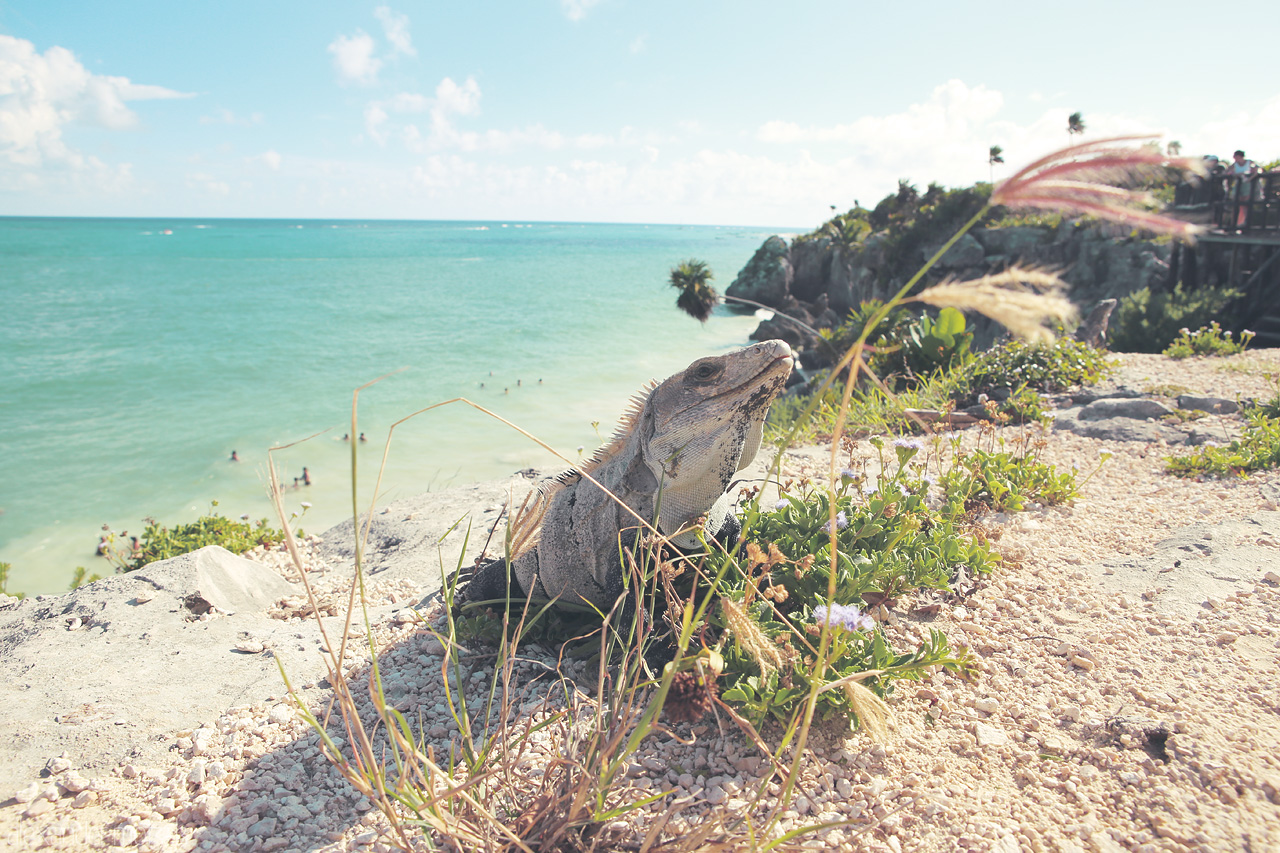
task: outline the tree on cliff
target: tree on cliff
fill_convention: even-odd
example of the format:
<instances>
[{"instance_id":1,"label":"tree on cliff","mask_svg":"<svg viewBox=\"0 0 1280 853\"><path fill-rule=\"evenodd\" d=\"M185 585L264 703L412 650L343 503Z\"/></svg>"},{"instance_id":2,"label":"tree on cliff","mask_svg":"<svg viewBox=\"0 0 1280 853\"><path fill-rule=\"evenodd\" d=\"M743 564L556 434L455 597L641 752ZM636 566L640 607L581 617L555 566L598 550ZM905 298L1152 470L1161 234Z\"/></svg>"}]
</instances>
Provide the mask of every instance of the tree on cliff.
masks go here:
<instances>
[{"instance_id":1,"label":"tree on cliff","mask_svg":"<svg viewBox=\"0 0 1280 853\"><path fill-rule=\"evenodd\" d=\"M991 183L994 184L994 165L1004 163L1002 146L994 145L989 148L989 163L991 174Z\"/></svg>"},{"instance_id":2,"label":"tree on cliff","mask_svg":"<svg viewBox=\"0 0 1280 853\"><path fill-rule=\"evenodd\" d=\"M714 276L706 262L695 259L689 259L678 264L670 273L670 284L680 291L676 306L704 324L719 300L719 295L709 283Z\"/></svg>"},{"instance_id":3,"label":"tree on cliff","mask_svg":"<svg viewBox=\"0 0 1280 853\"><path fill-rule=\"evenodd\" d=\"M1073 136L1077 134L1083 134L1086 128L1081 112L1078 111L1071 114L1068 118L1068 130L1069 136Z\"/></svg>"},{"instance_id":4,"label":"tree on cliff","mask_svg":"<svg viewBox=\"0 0 1280 853\"><path fill-rule=\"evenodd\" d=\"M1167 154L1175 157L1180 155L1182 146L1180 142L1174 139L1167 144Z\"/></svg>"}]
</instances>

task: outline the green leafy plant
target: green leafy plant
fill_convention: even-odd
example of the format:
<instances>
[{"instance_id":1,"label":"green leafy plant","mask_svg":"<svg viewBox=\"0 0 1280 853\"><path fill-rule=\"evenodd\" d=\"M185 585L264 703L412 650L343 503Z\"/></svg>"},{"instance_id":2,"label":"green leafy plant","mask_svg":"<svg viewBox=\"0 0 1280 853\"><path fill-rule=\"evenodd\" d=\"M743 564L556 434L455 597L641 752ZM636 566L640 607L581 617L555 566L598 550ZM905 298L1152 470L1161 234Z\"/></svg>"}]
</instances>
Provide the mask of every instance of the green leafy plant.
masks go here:
<instances>
[{"instance_id":1,"label":"green leafy plant","mask_svg":"<svg viewBox=\"0 0 1280 853\"><path fill-rule=\"evenodd\" d=\"M1167 472L1182 477L1204 475L1224 477L1229 476L1244 477L1251 472L1280 466L1280 418L1268 415L1263 411L1252 409L1244 413L1246 424L1242 437L1222 446L1210 442L1203 445L1191 454L1167 457Z\"/></svg>"},{"instance_id":2,"label":"green leafy plant","mask_svg":"<svg viewBox=\"0 0 1280 853\"><path fill-rule=\"evenodd\" d=\"M149 563L178 556L211 545L220 546L238 555L259 546L279 544L284 540L284 532L271 527L265 518L252 523L246 518L232 520L215 512L217 500L211 502L210 513L191 522L170 527L162 524L153 518L144 519L146 526L142 535L135 542L114 531L108 534L102 554L118 571L127 572L138 570Z\"/></svg>"},{"instance_id":3,"label":"green leafy plant","mask_svg":"<svg viewBox=\"0 0 1280 853\"><path fill-rule=\"evenodd\" d=\"M1163 351L1163 355L1175 359L1180 359L1195 356L1227 356L1236 354L1244 351L1255 335L1252 331L1246 330L1242 332L1239 341L1234 341L1231 331L1223 331L1216 319L1207 326L1203 326L1194 331L1184 327L1180 329L1178 337Z\"/></svg>"},{"instance_id":4,"label":"green leafy plant","mask_svg":"<svg viewBox=\"0 0 1280 853\"><path fill-rule=\"evenodd\" d=\"M89 574L85 567L76 567L69 589L74 590L85 584L94 582L101 579L102 576L98 574Z\"/></svg>"},{"instance_id":5,"label":"green leafy plant","mask_svg":"<svg viewBox=\"0 0 1280 853\"><path fill-rule=\"evenodd\" d=\"M19 592L9 592L8 587L9 574L12 568L11 564L7 562L0 562L0 595L7 595L21 599L25 597L25 593Z\"/></svg>"},{"instance_id":6,"label":"green leafy plant","mask_svg":"<svg viewBox=\"0 0 1280 853\"><path fill-rule=\"evenodd\" d=\"M1153 293L1146 287L1121 298L1109 323L1109 346L1113 352L1161 352L1178 337L1182 328L1199 328L1224 315L1226 308L1241 294L1237 289L1205 287L1192 290L1184 288L1180 282L1171 291Z\"/></svg>"},{"instance_id":7,"label":"green leafy plant","mask_svg":"<svg viewBox=\"0 0 1280 853\"><path fill-rule=\"evenodd\" d=\"M1093 384L1109 372L1105 354L1087 344L1065 337L1060 337L1051 343L1014 340L992 348L976 356L966 373L971 390L975 393L1000 388L1018 389L1025 387L1047 392L1062 391L1074 386Z\"/></svg>"},{"instance_id":8,"label":"green leafy plant","mask_svg":"<svg viewBox=\"0 0 1280 853\"><path fill-rule=\"evenodd\" d=\"M969 330L963 313L952 307L944 307L935 321L927 315L923 316L909 329L907 351L909 364L920 364L925 368L914 372L930 372L934 369L952 369L968 359L973 339L973 332Z\"/></svg>"}]
</instances>

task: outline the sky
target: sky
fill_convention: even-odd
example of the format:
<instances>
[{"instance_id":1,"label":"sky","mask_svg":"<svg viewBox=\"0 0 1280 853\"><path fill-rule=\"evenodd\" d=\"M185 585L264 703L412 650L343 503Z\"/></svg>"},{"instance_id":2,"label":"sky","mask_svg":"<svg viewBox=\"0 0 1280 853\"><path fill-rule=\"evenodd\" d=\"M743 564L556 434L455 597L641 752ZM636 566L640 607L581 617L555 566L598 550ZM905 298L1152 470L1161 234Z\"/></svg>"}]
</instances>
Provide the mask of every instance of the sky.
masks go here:
<instances>
[{"instance_id":1,"label":"sky","mask_svg":"<svg viewBox=\"0 0 1280 853\"><path fill-rule=\"evenodd\" d=\"M1113 2L1031 3L702 0L471 0L467 3L322 1L0 0L0 215L323 218L628 222L815 227L836 207L871 206L905 180L959 186L990 179L989 148L1004 149L995 179L1068 142L1067 115L1082 112L1086 139L1147 132L1181 143L1183 154L1228 156L1237 147L1262 162L1280 157L1280 80L1271 46L1280 42L1280 23L1270 3Z\"/></svg>"}]
</instances>

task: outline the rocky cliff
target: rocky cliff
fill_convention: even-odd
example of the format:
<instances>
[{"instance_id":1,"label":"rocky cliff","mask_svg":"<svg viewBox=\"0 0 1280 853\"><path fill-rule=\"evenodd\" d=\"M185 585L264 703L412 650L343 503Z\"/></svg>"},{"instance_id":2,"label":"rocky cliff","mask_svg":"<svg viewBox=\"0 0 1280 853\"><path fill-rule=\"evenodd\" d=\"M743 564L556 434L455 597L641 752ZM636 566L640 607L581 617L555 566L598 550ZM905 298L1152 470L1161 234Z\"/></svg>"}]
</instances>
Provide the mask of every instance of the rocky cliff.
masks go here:
<instances>
[{"instance_id":1,"label":"rocky cliff","mask_svg":"<svg viewBox=\"0 0 1280 853\"><path fill-rule=\"evenodd\" d=\"M1057 270L1070 286L1069 297L1085 312L1100 299L1119 298L1148 286L1154 291L1170 287L1177 273L1172 243L1133 236L1130 229L1105 223L1064 222L1056 226L1030 225L976 228L961 238L930 272L929 282L945 277L974 278L1018 264ZM838 325L852 308L869 299L887 300L932 255L949 235L941 234L932 242L925 240L906 250L886 230L871 234L853 247L842 246L825 236L805 236L789 242L778 236L769 237L727 289L727 295L762 303L821 329ZM812 335L782 317L763 322L753 337L757 339L781 338L803 350L812 348ZM980 337L996 333L974 317Z\"/></svg>"}]
</instances>

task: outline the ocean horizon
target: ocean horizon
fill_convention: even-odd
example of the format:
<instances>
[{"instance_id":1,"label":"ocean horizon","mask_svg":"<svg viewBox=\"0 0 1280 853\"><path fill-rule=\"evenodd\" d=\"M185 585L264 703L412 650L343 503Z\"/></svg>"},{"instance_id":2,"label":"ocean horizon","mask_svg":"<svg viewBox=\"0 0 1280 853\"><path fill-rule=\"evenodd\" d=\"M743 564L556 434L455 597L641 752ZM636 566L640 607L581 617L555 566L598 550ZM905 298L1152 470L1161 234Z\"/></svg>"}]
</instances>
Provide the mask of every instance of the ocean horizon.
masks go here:
<instances>
[{"instance_id":1,"label":"ocean horizon","mask_svg":"<svg viewBox=\"0 0 1280 853\"><path fill-rule=\"evenodd\" d=\"M719 308L704 326L677 310L669 270L691 256L708 262L722 291L768 236L797 230L759 227L479 221L161 218L0 217L0 295L8 307L0 358L0 560L11 564L8 589L32 594L64 592L78 566L105 576L113 568L94 552L102 527L141 535L147 516L172 525L209 513L275 519L264 489L268 447L301 442L276 454L289 510L307 532L320 532L350 514L350 443L359 450L361 504L367 505L391 424L420 409L463 396L526 429L572 460L607 438L630 396L648 380L665 378L697 357L745 345L758 319ZM462 403L414 417L396 428L378 502L562 463L517 432ZM357 434L349 434L353 390L391 373L361 393ZM291 487L305 466L312 485Z\"/></svg>"}]
</instances>

